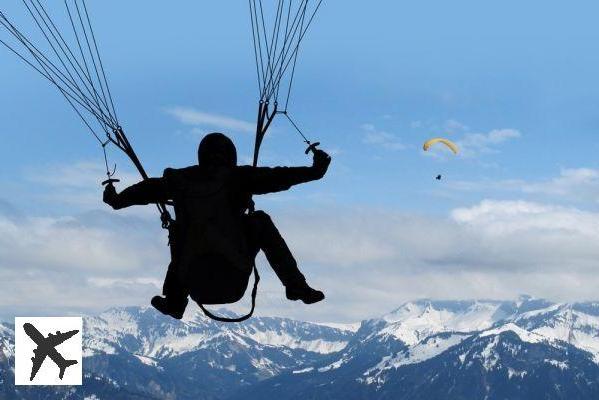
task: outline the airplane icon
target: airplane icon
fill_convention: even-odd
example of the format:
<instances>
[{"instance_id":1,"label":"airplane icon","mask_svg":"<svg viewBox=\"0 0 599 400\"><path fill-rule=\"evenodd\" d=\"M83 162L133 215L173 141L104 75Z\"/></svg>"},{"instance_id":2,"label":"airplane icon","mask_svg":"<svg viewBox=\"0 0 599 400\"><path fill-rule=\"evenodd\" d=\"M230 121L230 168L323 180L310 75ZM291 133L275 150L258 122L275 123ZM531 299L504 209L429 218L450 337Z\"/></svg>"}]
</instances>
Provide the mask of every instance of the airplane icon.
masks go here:
<instances>
[{"instance_id":1,"label":"airplane icon","mask_svg":"<svg viewBox=\"0 0 599 400\"><path fill-rule=\"evenodd\" d=\"M37 348L33 350L35 356L31 358L33 364L30 379L32 382L47 356L60 368L59 377L62 380L67 367L79 363L75 360L67 360L57 351L55 347L77 334L80 330L73 330L68 332L62 333L58 331L54 334L49 334L45 337L30 323L25 323L23 326L26 334L37 344Z\"/></svg>"}]
</instances>

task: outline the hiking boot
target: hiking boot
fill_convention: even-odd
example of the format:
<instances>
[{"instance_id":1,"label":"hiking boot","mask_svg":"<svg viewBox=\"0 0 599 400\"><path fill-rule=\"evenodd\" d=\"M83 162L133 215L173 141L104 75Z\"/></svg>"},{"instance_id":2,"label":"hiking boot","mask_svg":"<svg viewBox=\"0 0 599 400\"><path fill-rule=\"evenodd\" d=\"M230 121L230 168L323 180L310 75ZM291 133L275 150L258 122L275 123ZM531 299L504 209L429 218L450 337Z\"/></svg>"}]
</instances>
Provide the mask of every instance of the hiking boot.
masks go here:
<instances>
[{"instance_id":1,"label":"hiking boot","mask_svg":"<svg viewBox=\"0 0 599 400\"><path fill-rule=\"evenodd\" d=\"M306 284L300 286L296 286L286 287L286 295L287 299L294 301L299 300L306 304L312 304L323 300L326 297L322 291L316 290L310 287Z\"/></svg>"},{"instance_id":2,"label":"hiking boot","mask_svg":"<svg viewBox=\"0 0 599 400\"><path fill-rule=\"evenodd\" d=\"M173 304L166 297L158 296L154 296L151 300L151 305L160 312L165 315L168 315L176 319L180 320L183 316L186 307L188 303L187 298L177 304Z\"/></svg>"}]
</instances>

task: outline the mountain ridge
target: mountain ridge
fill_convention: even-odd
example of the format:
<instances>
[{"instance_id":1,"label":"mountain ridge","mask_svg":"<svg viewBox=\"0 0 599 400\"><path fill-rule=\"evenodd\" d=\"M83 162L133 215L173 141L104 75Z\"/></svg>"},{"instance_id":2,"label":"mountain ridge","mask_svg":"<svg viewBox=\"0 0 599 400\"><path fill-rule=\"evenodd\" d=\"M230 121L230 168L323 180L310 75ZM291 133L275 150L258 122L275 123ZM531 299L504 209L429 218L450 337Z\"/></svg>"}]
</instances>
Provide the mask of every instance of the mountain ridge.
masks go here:
<instances>
[{"instance_id":1,"label":"mountain ridge","mask_svg":"<svg viewBox=\"0 0 599 400\"><path fill-rule=\"evenodd\" d=\"M481 398L493 399L564 398L581 399L599 396L599 302L557 303L524 296L515 301L489 300L440 300L422 299L405 303L388 313L356 324L314 323L278 317L256 317L242 324L220 324L197 313L188 313L182 321L171 320L146 307L113 308L97 315L84 317L84 386L71 392L50 388L16 389L5 380L0 398L44 398L51 389L65 398L80 398L86 396L117 398L225 399L258 399L263 398L298 399L319 397L357 399L388 399ZM10 375L14 354L11 344L13 328L10 324L0 324L0 366L3 376Z\"/></svg>"}]
</instances>

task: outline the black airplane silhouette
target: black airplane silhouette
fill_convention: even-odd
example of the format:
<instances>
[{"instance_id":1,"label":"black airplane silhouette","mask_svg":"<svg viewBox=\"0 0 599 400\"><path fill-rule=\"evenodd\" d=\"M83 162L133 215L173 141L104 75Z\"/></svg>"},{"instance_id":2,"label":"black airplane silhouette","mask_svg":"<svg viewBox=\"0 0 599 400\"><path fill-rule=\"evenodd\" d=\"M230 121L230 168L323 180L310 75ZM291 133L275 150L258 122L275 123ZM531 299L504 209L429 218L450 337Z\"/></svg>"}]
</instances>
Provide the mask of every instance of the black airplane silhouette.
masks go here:
<instances>
[{"instance_id":1,"label":"black airplane silhouette","mask_svg":"<svg viewBox=\"0 0 599 400\"><path fill-rule=\"evenodd\" d=\"M30 380L31 382L39 370L46 357L49 356L52 361L60 368L59 377L62 380L67 367L79 363L75 360L65 360L64 357L54 348L78 333L78 330L74 330L64 333L57 331L55 335L50 333L46 338L30 323L25 323L23 327L27 335L37 344L37 348L33 350L35 356L31 358L33 365Z\"/></svg>"}]
</instances>

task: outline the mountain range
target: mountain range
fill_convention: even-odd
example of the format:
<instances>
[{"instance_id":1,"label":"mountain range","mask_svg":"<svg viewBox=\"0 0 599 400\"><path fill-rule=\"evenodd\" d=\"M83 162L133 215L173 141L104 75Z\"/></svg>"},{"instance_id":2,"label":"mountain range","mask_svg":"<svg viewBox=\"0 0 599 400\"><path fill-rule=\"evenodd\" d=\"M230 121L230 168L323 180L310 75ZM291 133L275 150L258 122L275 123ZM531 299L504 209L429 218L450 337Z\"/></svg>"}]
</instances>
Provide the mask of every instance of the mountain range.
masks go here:
<instances>
[{"instance_id":1,"label":"mountain range","mask_svg":"<svg viewBox=\"0 0 599 400\"><path fill-rule=\"evenodd\" d=\"M181 321L166 318L150 308L135 307L112 309L99 315L84 317L84 385L77 387L14 387L14 325L0 323L0 399L224 399L239 400L275 399L423 399L599 399L599 302L557 303L523 296L516 301L471 300L465 301L420 300L406 303L387 314L355 324L321 324L274 317L256 317L240 324L223 324L210 320L198 313L189 314Z\"/></svg>"}]
</instances>

